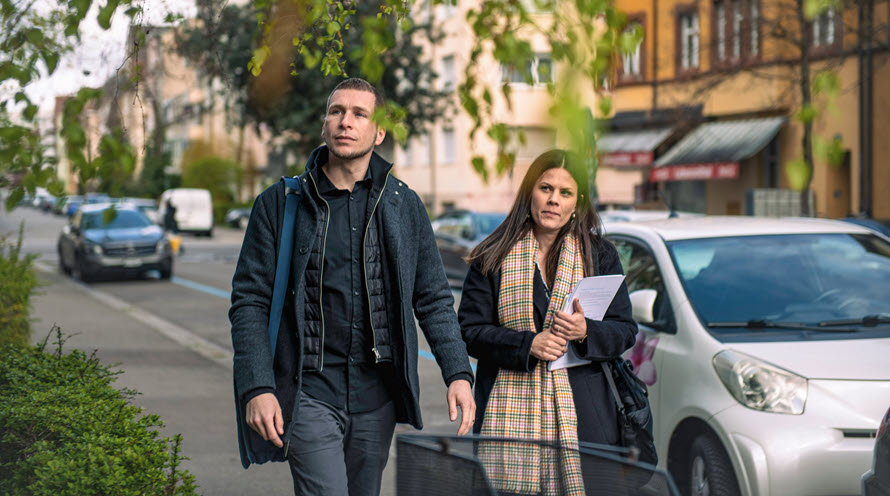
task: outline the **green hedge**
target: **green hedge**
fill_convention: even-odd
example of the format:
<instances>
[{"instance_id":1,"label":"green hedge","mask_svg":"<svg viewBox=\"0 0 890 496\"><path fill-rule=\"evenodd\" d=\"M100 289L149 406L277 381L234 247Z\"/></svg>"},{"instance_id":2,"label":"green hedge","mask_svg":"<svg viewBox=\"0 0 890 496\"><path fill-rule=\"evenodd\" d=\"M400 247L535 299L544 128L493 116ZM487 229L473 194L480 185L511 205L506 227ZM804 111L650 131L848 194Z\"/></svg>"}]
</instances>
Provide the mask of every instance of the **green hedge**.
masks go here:
<instances>
[{"instance_id":1,"label":"green hedge","mask_svg":"<svg viewBox=\"0 0 890 496\"><path fill-rule=\"evenodd\" d=\"M8 243L6 237L0 237L0 346L10 344L25 346L30 343L30 323L29 319L30 297L38 282L33 265L33 260L37 257L32 254L21 256L21 250L24 222L19 229L17 242L13 244Z\"/></svg>"},{"instance_id":2,"label":"green hedge","mask_svg":"<svg viewBox=\"0 0 890 496\"><path fill-rule=\"evenodd\" d=\"M64 340L60 331L54 329L57 338L52 351L47 351L47 339L35 347L6 345L0 348L0 475L0 494L13 496L24 495L80 496L101 495L194 495L196 487L193 475L182 469L181 435L165 438L160 436L158 428L164 424L157 415L141 415L141 409L131 404L135 391L114 389L112 385L118 373L101 364L94 354L89 355L77 350L65 353L62 348Z\"/></svg>"}]
</instances>

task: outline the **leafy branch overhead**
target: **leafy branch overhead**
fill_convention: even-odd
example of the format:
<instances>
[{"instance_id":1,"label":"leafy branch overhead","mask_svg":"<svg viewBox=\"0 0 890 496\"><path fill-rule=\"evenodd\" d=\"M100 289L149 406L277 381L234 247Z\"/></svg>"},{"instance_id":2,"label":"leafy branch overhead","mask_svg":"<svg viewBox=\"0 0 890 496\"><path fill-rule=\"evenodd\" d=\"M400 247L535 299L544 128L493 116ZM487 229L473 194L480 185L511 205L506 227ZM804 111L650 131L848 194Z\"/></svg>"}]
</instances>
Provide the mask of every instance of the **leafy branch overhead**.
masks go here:
<instances>
[{"instance_id":1,"label":"leafy branch overhead","mask_svg":"<svg viewBox=\"0 0 890 496\"><path fill-rule=\"evenodd\" d=\"M55 173L56 161L41 142L38 126L38 106L26 95L25 86L56 73L61 57L72 50L79 39L82 24L89 12L93 2L89 0L75 0L55 3L51 8L32 9L34 2L17 3L10 0L0 0L0 114L0 186L7 186L11 176L19 176L22 180L7 198L7 208L13 208L26 191L33 193L38 186L46 186L52 194L63 194L63 185ZM84 89L67 104L60 133L66 143L66 153L81 178L88 180L98 176L101 172L130 167L132 160L132 151L120 143L120 136L106 135L101 138L101 152L94 161L87 154L87 138L80 116L87 102L98 97L94 90ZM109 29L114 12L121 11L133 21L141 15L141 8L131 0L109 0L98 8L97 22L104 29Z\"/></svg>"},{"instance_id":2,"label":"leafy branch overhead","mask_svg":"<svg viewBox=\"0 0 890 496\"><path fill-rule=\"evenodd\" d=\"M518 135L504 124L506 112L521 111L512 107L510 83L492 79L492 67L518 68L528 82L532 81L531 67L536 55L532 47L534 38L544 39L560 77L547 86L552 102L550 112L554 127L568 132L570 146L589 155L593 154L591 106L598 99L597 114L603 116L609 114L611 106L609 99L600 94L620 51L631 52L642 40L642 29L638 27L625 32L626 19L607 0L536 1L490 0L467 12L466 19L475 37L464 81L457 89L460 105L474 123L468 138L472 144L481 129L502 149L492 165L481 154L473 157L472 162L477 172L487 180L491 165L498 175L512 167L515 156L515 141L525 141L522 132ZM370 13L360 2L336 2L332 0L259 0L254 2L257 24L263 30L262 43L254 48L247 68L259 79L273 65L277 52L295 50L301 63L290 63L290 75L300 77L305 71L315 69L323 76L359 75L379 84L389 68L385 58L402 39L411 36L414 21L425 16L411 14L421 9L434 10L437 6L453 4L450 0L419 2L407 0L385 0ZM379 122L403 141L407 134L400 124L402 115L412 118L413 111L403 105L390 105L378 116ZM351 33L357 29L362 33L359 43Z\"/></svg>"},{"instance_id":3,"label":"leafy branch overhead","mask_svg":"<svg viewBox=\"0 0 890 496\"><path fill-rule=\"evenodd\" d=\"M431 37L429 26L407 22L382 13L388 9L385 3L368 1L354 4L347 9L340 3L329 6L334 19L306 27L296 5L289 1L265 5L265 10L257 9L262 2L240 6L209 0L200 0L198 4L197 21L184 27L178 39L178 53L200 68L206 81L215 81L222 90L217 96L224 99L230 123L237 126L262 125L274 134L276 144L282 144L303 156L321 143L321 124L330 90L347 75L371 78L366 71L375 71L376 82L387 97L387 106L374 116L389 131L388 135L402 142L409 137L425 133L427 124L444 115L447 107L446 94L435 90L430 83L436 76L429 62L424 61L421 42ZM387 48L373 48L375 69L364 66L368 40L385 32ZM355 27L361 22L380 23L376 36L369 30ZM326 52L319 48L331 42L333 51Z\"/></svg>"}]
</instances>

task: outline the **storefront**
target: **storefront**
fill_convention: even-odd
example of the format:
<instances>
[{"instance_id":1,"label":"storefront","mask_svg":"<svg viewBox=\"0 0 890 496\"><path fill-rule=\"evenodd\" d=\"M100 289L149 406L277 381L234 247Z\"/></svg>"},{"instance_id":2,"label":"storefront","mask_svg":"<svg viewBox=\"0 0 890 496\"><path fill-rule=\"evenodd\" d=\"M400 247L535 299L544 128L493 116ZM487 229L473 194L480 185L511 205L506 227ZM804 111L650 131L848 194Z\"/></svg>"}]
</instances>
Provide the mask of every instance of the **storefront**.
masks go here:
<instances>
[{"instance_id":1,"label":"storefront","mask_svg":"<svg viewBox=\"0 0 890 496\"><path fill-rule=\"evenodd\" d=\"M779 170L777 136L787 120L785 116L709 122L700 125L686 135L656 160L649 176L650 181L659 184L667 201L677 210L713 214L739 215L745 212L745 195L747 190L754 188L773 188L777 186Z\"/></svg>"}]
</instances>

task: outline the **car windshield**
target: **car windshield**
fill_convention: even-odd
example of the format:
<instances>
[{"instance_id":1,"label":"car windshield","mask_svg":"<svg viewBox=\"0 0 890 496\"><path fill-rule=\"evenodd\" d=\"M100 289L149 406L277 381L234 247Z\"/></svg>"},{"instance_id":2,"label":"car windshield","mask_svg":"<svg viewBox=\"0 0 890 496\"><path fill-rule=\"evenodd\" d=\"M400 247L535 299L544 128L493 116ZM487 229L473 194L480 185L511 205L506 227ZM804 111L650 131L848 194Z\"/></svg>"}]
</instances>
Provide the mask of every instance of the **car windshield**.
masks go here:
<instances>
[{"instance_id":1,"label":"car windshield","mask_svg":"<svg viewBox=\"0 0 890 496\"><path fill-rule=\"evenodd\" d=\"M710 326L713 332L735 332L747 322L750 329L771 329L770 323L798 323L816 327L832 325L832 321L890 315L890 297L887 292L887 283L890 279L890 244L874 234L790 234L681 240L667 243L691 303L705 324Z\"/></svg>"},{"instance_id":2,"label":"car windshield","mask_svg":"<svg viewBox=\"0 0 890 496\"><path fill-rule=\"evenodd\" d=\"M143 214L136 211L130 210L116 209L114 217L106 225L105 218L105 211L100 211L84 214L82 224L84 230L95 229L123 229L147 227L152 225L151 221Z\"/></svg>"},{"instance_id":3,"label":"car windshield","mask_svg":"<svg viewBox=\"0 0 890 496\"><path fill-rule=\"evenodd\" d=\"M506 214L500 213L489 213L485 214L477 214L475 220L478 237L484 237L490 234L503 222L506 217Z\"/></svg>"}]
</instances>

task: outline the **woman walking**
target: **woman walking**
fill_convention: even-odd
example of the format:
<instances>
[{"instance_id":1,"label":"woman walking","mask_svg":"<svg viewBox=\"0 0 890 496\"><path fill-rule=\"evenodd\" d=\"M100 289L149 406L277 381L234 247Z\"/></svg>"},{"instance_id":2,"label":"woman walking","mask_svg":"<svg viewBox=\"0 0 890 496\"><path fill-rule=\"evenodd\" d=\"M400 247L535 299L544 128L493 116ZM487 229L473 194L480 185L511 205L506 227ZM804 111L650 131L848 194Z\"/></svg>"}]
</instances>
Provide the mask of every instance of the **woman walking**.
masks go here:
<instances>
[{"instance_id":1,"label":"woman walking","mask_svg":"<svg viewBox=\"0 0 890 496\"><path fill-rule=\"evenodd\" d=\"M491 443L480 446L480 456L487 465L489 476L500 492L520 494L585 494L576 450L580 441L615 445L619 441L617 410L599 363L619 356L633 345L636 329L625 283L621 285L601 322L586 319L578 301L573 302L574 314L562 313L567 296L584 276L624 273L614 246L602 238L600 222L588 195L587 171L580 157L562 150L551 150L539 156L526 173L512 208L505 221L467 256L471 267L465 281L458 315L470 355L478 359L475 395L477 409L473 432L488 436L544 440L570 449L560 452L521 443ZM590 364L550 371L547 364L563 355L569 346Z\"/></svg>"}]
</instances>

